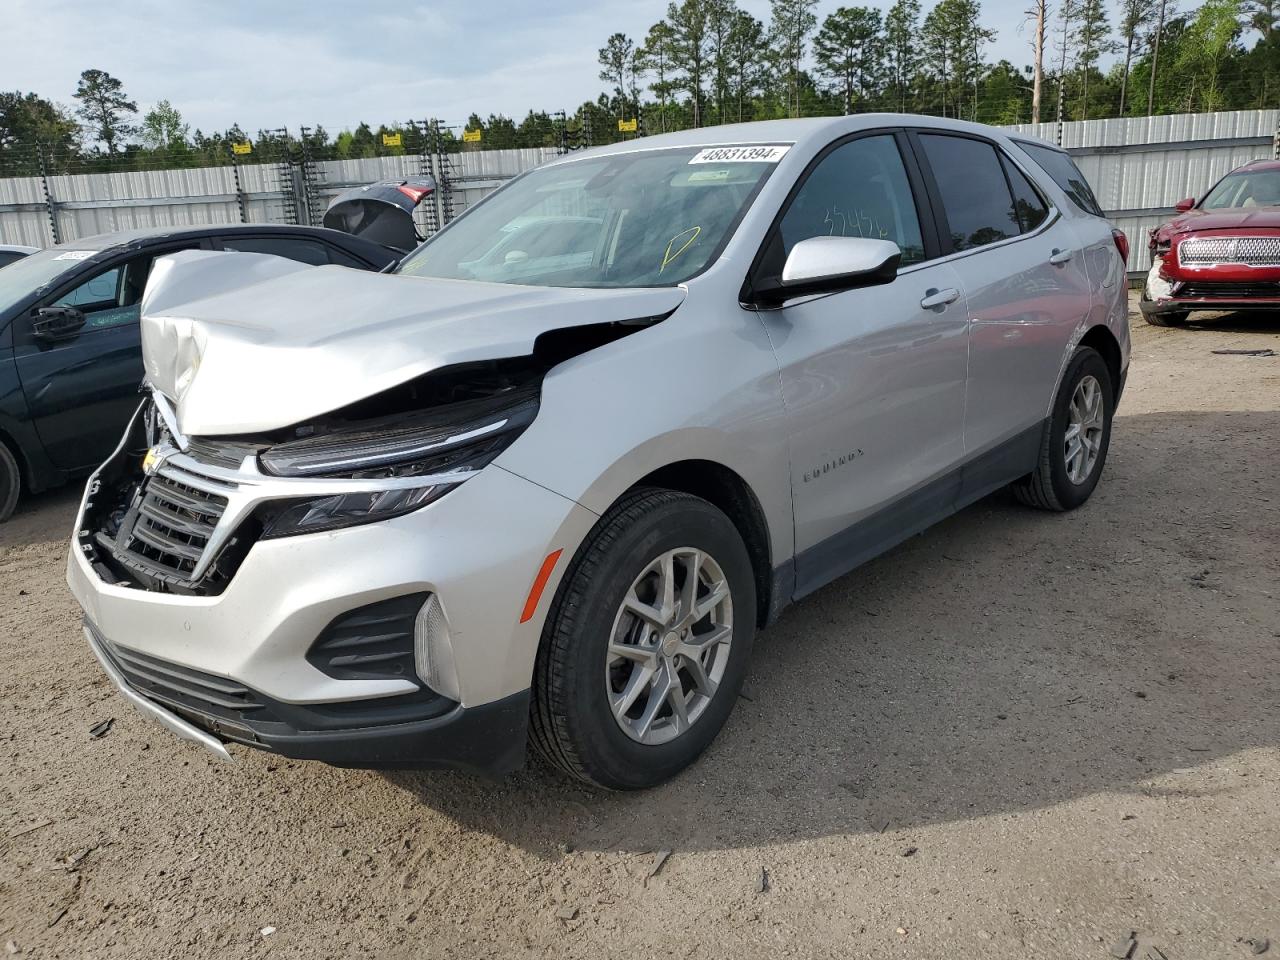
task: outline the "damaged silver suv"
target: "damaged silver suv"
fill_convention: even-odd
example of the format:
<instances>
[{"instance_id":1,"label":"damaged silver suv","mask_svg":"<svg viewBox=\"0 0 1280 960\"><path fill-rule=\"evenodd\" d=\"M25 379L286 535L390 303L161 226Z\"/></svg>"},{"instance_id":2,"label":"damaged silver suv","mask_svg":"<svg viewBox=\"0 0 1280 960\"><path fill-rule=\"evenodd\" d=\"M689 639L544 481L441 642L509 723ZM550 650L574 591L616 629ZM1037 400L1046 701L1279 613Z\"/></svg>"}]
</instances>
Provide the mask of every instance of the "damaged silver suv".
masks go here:
<instances>
[{"instance_id":1,"label":"damaged silver suv","mask_svg":"<svg viewBox=\"0 0 1280 960\"><path fill-rule=\"evenodd\" d=\"M121 692L149 716L226 758L231 743L349 766L449 766L500 774L523 763L527 742L568 773L609 789L647 788L681 771L711 743L732 710L756 633L787 605L942 518L1008 483L1028 505L1066 511L1087 501L1101 475L1129 357L1123 261L1110 225L1065 194L1026 148L993 128L932 118L873 115L684 131L568 156L521 176L464 215L383 276L244 253L186 252L158 261L143 299L147 396L112 457L91 477L76 524L68 569L89 645Z\"/></svg>"}]
</instances>

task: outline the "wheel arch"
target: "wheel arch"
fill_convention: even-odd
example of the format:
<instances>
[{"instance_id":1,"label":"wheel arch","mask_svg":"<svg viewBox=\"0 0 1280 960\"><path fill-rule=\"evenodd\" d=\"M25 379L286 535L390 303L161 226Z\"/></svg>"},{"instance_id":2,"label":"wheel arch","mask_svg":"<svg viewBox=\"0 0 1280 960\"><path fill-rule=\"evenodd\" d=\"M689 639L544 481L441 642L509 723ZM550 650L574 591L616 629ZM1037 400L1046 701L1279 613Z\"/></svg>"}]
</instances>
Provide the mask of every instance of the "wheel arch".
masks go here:
<instances>
[{"instance_id":1,"label":"wheel arch","mask_svg":"<svg viewBox=\"0 0 1280 960\"><path fill-rule=\"evenodd\" d=\"M1099 353L1106 364L1110 375L1114 401L1118 400L1121 387L1122 353L1119 342L1112 330L1104 324L1098 324L1088 329L1077 345L1090 347Z\"/></svg>"},{"instance_id":2,"label":"wheel arch","mask_svg":"<svg viewBox=\"0 0 1280 960\"><path fill-rule=\"evenodd\" d=\"M705 500L726 514L741 536L751 559L756 590L757 610L757 626L764 626L775 613L773 544L765 514L757 496L745 479L732 469L718 462L700 459L686 459L667 464L651 471L632 484L626 492L647 486L687 493Z\"/></svg>"}]
</instances>

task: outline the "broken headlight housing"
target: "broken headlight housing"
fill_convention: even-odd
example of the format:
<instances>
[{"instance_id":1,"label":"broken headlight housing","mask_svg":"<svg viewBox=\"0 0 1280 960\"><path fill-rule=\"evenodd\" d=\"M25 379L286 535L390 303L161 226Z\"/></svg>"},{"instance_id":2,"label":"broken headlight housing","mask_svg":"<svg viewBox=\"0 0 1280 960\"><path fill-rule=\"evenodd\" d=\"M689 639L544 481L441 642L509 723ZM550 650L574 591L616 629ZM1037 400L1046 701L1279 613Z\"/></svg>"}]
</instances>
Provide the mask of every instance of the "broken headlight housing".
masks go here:
<instances>
[{"instance_id":1,"label":"broken headlight housing","mask_svg":"<svg viewBox=\"0 0 1280 960\"><path fill-rule=\"evenodd\" d=\"M341 427L273 445L259 454L260 467L267 475L303 479L409 481L420 479L421 483L401 482L394 485L370 484L370 489L277 502L270 516L264 518L264 539L328 530L391 518L416 510L444 495L491 462L531 424L538 410L537 393L506 397L501 405L489 401L457 404L421 417L398 417L345 429Z\"/></svg>"}]
</instances>

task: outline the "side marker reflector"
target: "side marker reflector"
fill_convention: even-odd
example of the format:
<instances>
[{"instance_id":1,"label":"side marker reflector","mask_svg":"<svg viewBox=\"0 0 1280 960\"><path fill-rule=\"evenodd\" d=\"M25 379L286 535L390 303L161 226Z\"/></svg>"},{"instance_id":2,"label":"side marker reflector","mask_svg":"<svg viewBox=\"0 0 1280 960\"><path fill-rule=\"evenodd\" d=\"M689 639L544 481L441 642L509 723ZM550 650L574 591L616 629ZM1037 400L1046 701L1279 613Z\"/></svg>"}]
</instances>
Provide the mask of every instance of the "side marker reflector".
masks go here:
<instances>
[{"instance_id":1,"label":"side marker reflector","mask_svg":"<svg viewBox=\"0 0 1280 960\"><path fill-rule=\"evenodd\" d=\"M521 623L527 622L534 616L544 589L556 564L562 553L562 549L558 549L545 558L533 583L520 618Z\"/></svg>"}]
</instances>

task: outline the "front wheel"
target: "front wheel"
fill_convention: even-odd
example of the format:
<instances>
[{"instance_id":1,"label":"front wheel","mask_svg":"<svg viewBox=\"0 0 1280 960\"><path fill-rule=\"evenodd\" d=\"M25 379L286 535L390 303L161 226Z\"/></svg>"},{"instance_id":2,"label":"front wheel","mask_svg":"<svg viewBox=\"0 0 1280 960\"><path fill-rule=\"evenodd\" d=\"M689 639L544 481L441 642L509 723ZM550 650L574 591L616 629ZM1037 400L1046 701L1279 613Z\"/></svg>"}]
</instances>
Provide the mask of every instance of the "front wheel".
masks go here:
<instances>
[{"instance_id":1,"label":"front wheel","mask_svg":"<svg viewBox=\"0 0 1280 960\"><path fill-rule=\"evenodd\" d=\"M1024 504L1045 510L1066 511L1080 506L1089 498L1099 481L1109 447L1115 396L1108 367L1100 355L1090 347L1079 347L1067 365L1050 417L1043 434L1037 467L1033 472L1013 485L1014 494Z\"/></svg>"},{"instance_id":2,"label":"front wheel","mask_svg":"<svg viewBox=\"0 0 1280 960\"><path fill-rule=\"evenodd\" d=\"M607 789L642 789L662 783L692 763L714 739L734 706L745 673L756 624L756 598L751 562L741 537L727 516L708 502L684 493L649 489L630 493L601 519L567 571L548 616L535 668L531 722L531 742L545 758L577 778Z\"/></svg>"},{"instance_id":3,"label":"front wheel","mask_svg":"<svg viewBox=\"0 0 1280 960\"><path fill-rule=\"evenodd\" d=\"M1144 312L1143 317L1148 324L1160 327L1182 326L1186 323L1189 315L1188 311L1165 311L1163 312Z\"/></svg>"}]
</instances>

